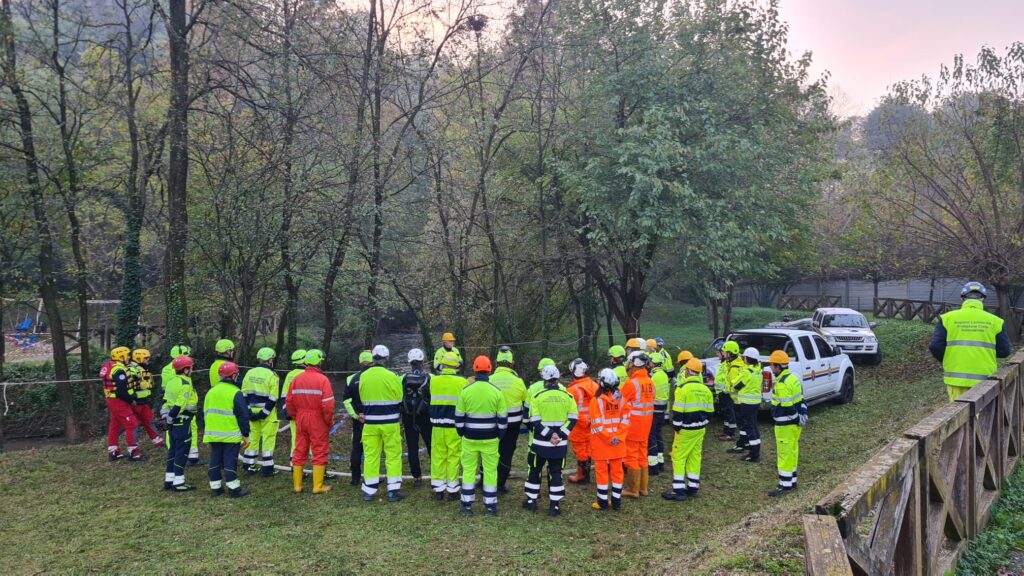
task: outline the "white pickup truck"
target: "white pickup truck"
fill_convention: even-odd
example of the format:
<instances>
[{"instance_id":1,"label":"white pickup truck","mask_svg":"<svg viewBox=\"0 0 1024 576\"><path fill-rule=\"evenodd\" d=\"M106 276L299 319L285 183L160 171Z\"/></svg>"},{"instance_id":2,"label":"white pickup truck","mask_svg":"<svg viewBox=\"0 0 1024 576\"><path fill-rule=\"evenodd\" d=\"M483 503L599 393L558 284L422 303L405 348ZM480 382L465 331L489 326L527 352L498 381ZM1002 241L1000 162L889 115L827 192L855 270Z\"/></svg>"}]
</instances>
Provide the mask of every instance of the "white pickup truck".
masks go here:
<instances>
[{"instance_id":1,"label":"white pickup truck","mask_svg":"<svg viewBox=\"0 0 1024 576\"><path fill-rule=\"evenodd\" d=\"M769 328L785 328L814 331L821 335L827 342L853 358L862 360L869 365L879 365L882 360L882 353L879 342L873 331L877 324L868 321L861 312L847 308L817 308L811 318L806 318L769 324Z\"/></svg>"},{"instance_id":2,"label":"white pickup truck","mask_svg":"<svg viewBox=\"0 0 1024 576\"><path fill-rule=\"evenodd\" d=\"M784 350L791 357L790 372L801 379L805 401L810 405L832 400L842 404L851 402L854 396L855 370L849 357L831 345L819 334L813 331L782 328L762 328L737 331L715 341L731 340L736 341L742 350L752 346L759 351L764 368L762 383L762 409L769 406L774 383L772 374L767 364L768 357L773 350ZM704 359L706 374L714 374L720 362L717 357Z\"/></svg>"}]
</instances>

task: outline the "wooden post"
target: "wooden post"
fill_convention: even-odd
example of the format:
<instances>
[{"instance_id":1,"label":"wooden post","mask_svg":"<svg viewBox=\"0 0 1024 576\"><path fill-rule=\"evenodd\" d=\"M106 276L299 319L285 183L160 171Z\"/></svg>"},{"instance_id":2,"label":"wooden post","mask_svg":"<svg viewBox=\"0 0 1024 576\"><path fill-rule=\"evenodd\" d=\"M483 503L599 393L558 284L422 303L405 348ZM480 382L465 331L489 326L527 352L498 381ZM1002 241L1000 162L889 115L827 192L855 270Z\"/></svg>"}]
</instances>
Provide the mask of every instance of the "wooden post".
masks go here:
<instances>
[{"instance_id":1,"label":"wooden post","mask_svg":"<svg viewBox=\"0 0 1024 576\"><path fill-rule=\"evenodd\" d=\"M971 420L975 429L974 452L974 473L972 477L975 503L974 525L971 534L979 534L987 524L994 505L1000 494L1002 479L1001 456L1001 428L998 424L1000 417L1000 406L999 381L987 380L974 386L955 402L967 404L970 409Z\"/></svg>"},{"instance_id":2,"label":"wooden post","mask_svg":"<svg viewBox=\"0 0 1024 576\"><path fill-rule=\"evenodd\" d=\"M805 555L805 573L810 576L853 576L837 523L834 517L825 515L803 515L803 529L805 537L804 549Z\"/></svg>"}]
</instances>

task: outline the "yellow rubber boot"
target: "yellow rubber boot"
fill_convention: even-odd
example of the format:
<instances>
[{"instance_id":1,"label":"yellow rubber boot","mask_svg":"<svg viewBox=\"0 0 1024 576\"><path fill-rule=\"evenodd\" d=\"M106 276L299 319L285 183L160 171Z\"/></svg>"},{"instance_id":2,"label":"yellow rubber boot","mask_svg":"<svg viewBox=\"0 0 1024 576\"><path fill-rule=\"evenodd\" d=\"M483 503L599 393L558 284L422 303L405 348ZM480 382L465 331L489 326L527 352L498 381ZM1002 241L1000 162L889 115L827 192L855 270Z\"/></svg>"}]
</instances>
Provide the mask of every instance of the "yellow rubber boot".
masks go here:
<instances>
[{"instance_id":1,"label":"yellow rubber boot","mask_svg":"<svg viewBox=\"0 0 1024 576\"><path fill-rule=\"evenodd\" d=\"M313 488L312 493L317 494L326 493L330 491L331 487L324 485L324 481L326 469L326 466L320 465L321 466L313 465Z\"/></svg>"},{"instance_id":2,"label":"yellow rubber boot","mask_svg":"<svg viewBox=\"0 0 1024 576\"><path fill-rule=\"evenodd\" d=\"M648 467L644 467L640 469L639 492L640 496L645 496L649 495L649 471Z\"/></svg>"},{"instance_id":3,"label":"yellow rubber boot","mask_svg":"<svg viewBox=\"0 0 1024 576\"><path fill-rule=\"evenodd\" d=\"M293 482L293 491L296 493L301 493L303 490L303 467L292 466Z\"/></svg>"},{"instance_id":4,"label":"yellow rubber boot","mask_svg":"<svg viewBox=\"0 0 1024 576\"><path fill-rule=\"evenodd\" d=\"M625 483L622 493L622 497L635 498L639 498L639 492L640 470L632 468L626 468L625 473Z\"/></svg>"}]
</instances>

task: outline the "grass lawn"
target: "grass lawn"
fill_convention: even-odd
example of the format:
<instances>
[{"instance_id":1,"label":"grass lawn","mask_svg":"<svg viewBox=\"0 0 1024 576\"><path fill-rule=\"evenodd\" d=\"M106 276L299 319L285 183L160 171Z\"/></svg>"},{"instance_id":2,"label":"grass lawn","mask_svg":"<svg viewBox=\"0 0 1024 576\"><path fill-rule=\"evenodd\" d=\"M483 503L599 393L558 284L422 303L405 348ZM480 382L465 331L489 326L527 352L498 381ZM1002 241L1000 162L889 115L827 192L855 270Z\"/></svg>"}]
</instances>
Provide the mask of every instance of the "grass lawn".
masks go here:
<instances>
[{"instance_id":1,"label":"grass lawn","mask_svg":"<svg viewBox=\"0 0 1024 576\"><path fill-rule=\"evenodd\" d=\"M775 450L771 425L762 420L763 463L748 465L725 453L727 445L706 437L700 499L679 503L666 502L657 495L670 487L670 473L651 478L652 495L639 501L627 500L621 513L591 511L593 487L569 486L562 517L553 520L521 510L521 479L510 482L513 492L501 500L499 518L460 518L457 503L433 503L426 488L404 487L409 499L398 504L361 502L358 489L337 478L332 493L323 496L290 493L290 478L242 479L254 494L242 500L210 499L205 488L205 469L189 469L189 479L201 489L182 496L162 492L162 454L145 464L108 463L101 443L0 454L0 540L4 545L4 573L149 573L204 574L213 572L271 574L318 573L491 574L495 573L606 574L626 571L659 574L800 574L803 569L799 516L881 446L944 400L938 365L928 357L925 346L932 327L919 322L881 321L877 331L885 349L886 361L878 368L859 367L855 402L847 406L816 406L801 441L800 491L778 502L765 495L775 484ZM644 323L644 333L665 338L671 349L689 347L698 353L710 339L702 309L666 307L651 314L660 321ZM778 311L739 310L735 327L754 327L782 316ZM347 437L333 438L332 454L348 455ZM518 469L525 469L521 439ZM332 463L331 469L347 470L347 463ZM285 451L278 446L279 463Z\"/></svg>"}]
</instances>

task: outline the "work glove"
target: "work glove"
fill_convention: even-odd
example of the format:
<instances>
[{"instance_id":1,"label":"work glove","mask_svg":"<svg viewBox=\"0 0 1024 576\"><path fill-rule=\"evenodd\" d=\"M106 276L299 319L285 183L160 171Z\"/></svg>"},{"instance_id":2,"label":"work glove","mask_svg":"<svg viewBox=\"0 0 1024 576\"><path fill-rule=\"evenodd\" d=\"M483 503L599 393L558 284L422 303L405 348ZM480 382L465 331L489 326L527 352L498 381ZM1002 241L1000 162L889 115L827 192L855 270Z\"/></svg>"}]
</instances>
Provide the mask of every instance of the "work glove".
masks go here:
<instances>
[{"instance_id":1,"label":"work glove","mask_svg":"<svg viewBox=\"0 0 1024 576\"><path fill-rule=\"evenodd\" d=\"M798 410L799 414L799 425L801 428L805 427L808 421L809 417L808 408L805 403L801 403L801 404Z\"/></svg>"}]
</instances>

